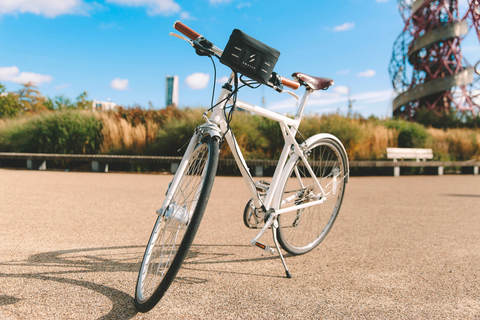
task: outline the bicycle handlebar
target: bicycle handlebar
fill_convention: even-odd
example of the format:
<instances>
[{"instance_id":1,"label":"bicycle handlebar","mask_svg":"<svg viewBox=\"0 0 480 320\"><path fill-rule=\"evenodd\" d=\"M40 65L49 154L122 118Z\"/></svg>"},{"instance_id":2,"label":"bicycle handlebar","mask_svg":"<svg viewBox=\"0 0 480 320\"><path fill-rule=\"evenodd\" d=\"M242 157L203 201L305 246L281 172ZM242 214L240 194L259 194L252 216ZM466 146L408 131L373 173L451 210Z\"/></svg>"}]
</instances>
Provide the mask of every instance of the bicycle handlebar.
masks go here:
<instances>
[{"instance_id":1,"label":"bicycle handlebar","mask_svg":"<svg viewBox=\"0 0 480 320\"><path fill-rule=\"evenodd\" d=\"M296 81L286 78L282 76L281 75L281 80L283 85L288 87L294 90L298 89L300 87L300 83Z\"/></svg>"},{"instance_id":2,"label":"bicycle handlebar","mask_svg":"<svg viewBox=\"0 0 480 320\"><path fill-rule=\"evenodd\" d=\"M173 26L176 30L180 32L192 40L196 40L197 38L201 37L201 35L181 22L180 21L176 21Z\"/></svg>"},{"instance_id":3,"label":"bicycle handlebar","mask_svg":"<svg viewBox=\"0 0 480 320\"><path fill-rule=\"evenodd\" d=\"M176 21L173 26L175 29L193 41L198 39L198 38L202 37L199 33L195 31L181 22L180 21ZM300 83L296 81L280 76L282 84L287 87L293 90L295 90L299 88L300 87ZM213 46L211 49L220 56L222 56L221 55L223 51L219 49L212 44Z\"/></svg>"}]
</instances>

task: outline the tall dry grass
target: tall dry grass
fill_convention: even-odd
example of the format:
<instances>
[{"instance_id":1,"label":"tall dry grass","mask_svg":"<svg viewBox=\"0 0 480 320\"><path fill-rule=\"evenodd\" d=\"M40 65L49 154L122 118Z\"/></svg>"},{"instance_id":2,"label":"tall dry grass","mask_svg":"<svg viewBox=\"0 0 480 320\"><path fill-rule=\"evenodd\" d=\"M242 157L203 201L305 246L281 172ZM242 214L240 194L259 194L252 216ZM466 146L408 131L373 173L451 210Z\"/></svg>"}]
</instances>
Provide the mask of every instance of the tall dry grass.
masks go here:
<instances>
[{"instance_id":1,"label":"tall dry grass","mask_svg":"<svg viewBox=\"0 0 480 320\"><path fill-rule=\"evenodd\" d=\"M142 123L133 124L114 113L110 112L103 112L95 114L102 124L102 128L100 132L102 139L100 147L100 152L105 154L112 153L144 154L147 145L156 141L159 128L159 124L152 121L152 119L147 119Z\"/></svg>"},{"instance_id":2,"label":"tall dry grass","mask_svg":"<svg viewBox=\"0 0 480 320\"><path fill-rule=\"evenodd\" d=\"M371 121L359 118L347 118L337 114L322 115L322 116L315 115L305 117L299 129L306 138L318 133L330 133L339 138L344 145L350 160L372 160L385 158L386 147L396 147L399 131L394 128L388 128L377 121Z\"/></svg>"},{"instance_id":3,"label":"tall dry grass","mask_svg":"<svg viewBox=\"0 0 480 320\"><path fill-rule=\"evenodd\" d=\"M0 120L0 151L71 153L137 154L162 155L183 155L177 150L188 142L197 125L203 123L202 115L205 110L200 108L187 109L168 108L160 110L145 110L136 109L123 109L113 112L100 112L60 111L49 114L18 117L6 120ZM310 115L305 117L299 129L303 137L307 138L318 133L330 133L338 137L345 147L350 160L377 160L386 158L386 148L401 146L399 142L410 143L410 147L432 148L436 160L461 160L480 159L480 129L429 129L414 123L396 120L381 121L377 119L348 118L337 114L329 115ZM277 159L284 143L279 124L271 120L244 112L235 112L231 126L239 145L247 159ZM220 156L224 158L232 158L229 148L224 144ZM297 138L300 143L302 139L298 134Z\"/></svg>"},{"instance_id":4,"label":"tall dry grass","mask_svg":"<svg viewBox=\"0 0 480 320\"><path fill-rule=\"evenodd\" d=\"M360 125L362 132L362 138L355 147L347 152L350 160L373 160L384 159L386 156L386 148L393 147L397 147L398 131L395 129L387 128L381 125L377 125L369 122Z\"/></svg>"},{"instance_id":5,"label":"tall dry grass","mask_svg":"<svg viewBox=\"0 0 480 320\"><path fill-rule=\"evenodd\" d=\"M427 130L431 137L430 141L427 142L427 146L433 149L436 158L440 160L471 160L473 159L480 160L480 130L476 129L448 129L446 130L430 128Z\"/></svg>"}]
</instances>

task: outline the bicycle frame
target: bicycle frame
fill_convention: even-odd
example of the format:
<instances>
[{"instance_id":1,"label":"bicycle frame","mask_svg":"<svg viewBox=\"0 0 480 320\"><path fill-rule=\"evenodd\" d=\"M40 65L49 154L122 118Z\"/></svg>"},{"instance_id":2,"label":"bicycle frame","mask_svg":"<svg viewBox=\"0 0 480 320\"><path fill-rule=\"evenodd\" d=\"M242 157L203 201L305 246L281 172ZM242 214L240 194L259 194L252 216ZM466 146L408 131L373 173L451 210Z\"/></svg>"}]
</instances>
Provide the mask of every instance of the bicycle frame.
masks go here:
<instances>
[{"instance_id":1,"label":"bicycle frame","mask_svg":"<svg viewBox=\"0 0 480 320\"><path fill-rule=\"evenodd\" d=\"M279 114L258 106L237 99L235 102L236 106L278 122L281 128L285 143L277 165L271 182L263 201L261 200L252 177L248 169L242 153L232 132L227 127L227 123L223 109L229 103L233 104L232 98L228 101L221 103L232 92L224 87L217 100L218 105L212 112L209 122L218 125L226 140L231 150L238 167L254 202L255 207L258 209L262 208L271 215L265 225L257 236L252 242L259 238L270 226L276 216L283 213L319 204L325 201L325 192L305 157L302 148L295 139L295 136L302 119L302 115L309 96L313 91L306 89L294 119ZM275 204L279 202L275 195L280 194L277 190L279 181L283 174L290 174L283 171L289 156L296 153L303 161L313 178L321 193L321 199L286 209L279 209ZM231 86L234 80L234 73L232 73L227 83Z\"/></svg>"},{"instance_id":2,"label":"bicycle frame","mask_svg":"<svg viewBox=\"0 0 480 320\"><path fill-rule=\"evenodd\" d=\"M209 119L205 118L207 123L198 127L188 146L184 156L176 172L183 172L187 166L189 157L199 139L203 136L204 132L208 130L208 134L222 138L224 136L231 150L237 165L254 202L255 207L262 210L268 214L268 218L264 225L258 234L251 242L253 245L275 221L276 217L281 214L320 204L326 201L326 195L325 190L316 177L304 154L304 145L299 145L295 139L309 95L314 91L310 89L306 89L302 98L301 102L293 119L279 114L261 107L236 99L235 106L278 122L285 140L285 144L282 151L269 187L263 200L261 198L256 188L253 178L248 169L246 162L233 134L228 128L227 120L225 118L224 108L229 104L234 104L233 98L227 99L231 92L228 88L232 86L234 79L234 73L232 73L226 85L222 89L217 100L217 105L213 110ZM285 172L284 168L288 160L293 154L297 155L302 161L314 180L320 192L319 200L309 202L283 209L278 208L281 192L277 192L279 182L283 175L291 173ZM158 214L162 213L172 197L170 190L175 190L181 175L176 175L171 183L164 202ZM330 136L337 140L337 138Z\"/></svg>"}]
</instances>

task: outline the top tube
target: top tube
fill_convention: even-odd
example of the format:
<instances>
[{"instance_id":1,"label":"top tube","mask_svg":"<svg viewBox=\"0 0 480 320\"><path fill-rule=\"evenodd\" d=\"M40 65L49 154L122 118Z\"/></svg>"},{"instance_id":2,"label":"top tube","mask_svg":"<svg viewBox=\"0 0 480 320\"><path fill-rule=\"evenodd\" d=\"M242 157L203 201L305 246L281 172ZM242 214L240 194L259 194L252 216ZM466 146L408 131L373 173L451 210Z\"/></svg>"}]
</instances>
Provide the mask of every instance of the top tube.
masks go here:
<instances>
[{"instance_id":1,"label":"top tube","mask_svg":"<svg viewBox=\"0 0 480 320\"><path fill-rule=\"evenodd\" d=\"M294 119L280 114L276 112L267 109L238 99L235 102L237 106L241 108L262 116L278 122L282 122L297 129L300 124L306 103L311 92L310 90L306 89L302 98L301 102L297 108L297 112ZM228 93L228 89L224 89L226 92L222 90L222 92L217 100L220 101L224 99ZM232 72L227 82L230 85L232 85L234 78L234 73ZM232 98L225 103L229 103L233 104L234 102Z\"/></svg>"}]
</instances>

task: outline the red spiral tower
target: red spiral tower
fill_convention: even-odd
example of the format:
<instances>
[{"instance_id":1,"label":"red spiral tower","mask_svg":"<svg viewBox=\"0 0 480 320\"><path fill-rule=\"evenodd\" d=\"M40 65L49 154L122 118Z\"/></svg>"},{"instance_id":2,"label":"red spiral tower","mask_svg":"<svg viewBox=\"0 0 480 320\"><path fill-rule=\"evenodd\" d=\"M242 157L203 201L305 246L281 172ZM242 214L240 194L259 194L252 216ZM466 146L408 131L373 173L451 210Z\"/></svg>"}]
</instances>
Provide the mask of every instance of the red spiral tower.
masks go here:
<instances>
[{"instance_id":1,"label":"red spiral tower","mask_svg":"<svg viewBox=\"0 0 480 320\"><path fill-rule=\"evenodd\" d=\"M392 110L394 114L411 120L420 108L439 114L454 112L460 116L464 114L474 117L480 116L480 77L475 73L475 69L463 56L461 52L461 43L470 30L474 29L480 42L480 0L469 0L467 12L459 17L459 5L457 0L397 0L400 12L405 22L404 30L395 41L389 71L393 86L398 95L393 102Z\"/></svg>"}]
</instances>

